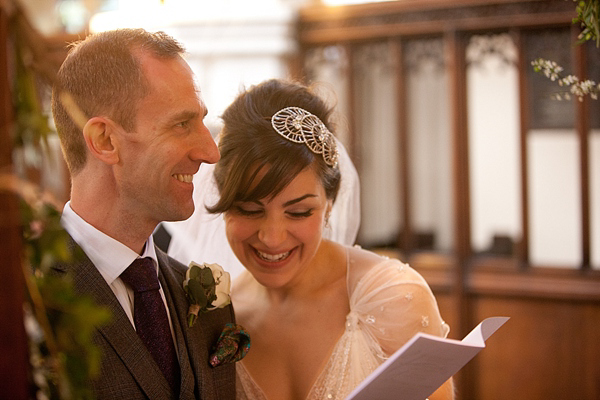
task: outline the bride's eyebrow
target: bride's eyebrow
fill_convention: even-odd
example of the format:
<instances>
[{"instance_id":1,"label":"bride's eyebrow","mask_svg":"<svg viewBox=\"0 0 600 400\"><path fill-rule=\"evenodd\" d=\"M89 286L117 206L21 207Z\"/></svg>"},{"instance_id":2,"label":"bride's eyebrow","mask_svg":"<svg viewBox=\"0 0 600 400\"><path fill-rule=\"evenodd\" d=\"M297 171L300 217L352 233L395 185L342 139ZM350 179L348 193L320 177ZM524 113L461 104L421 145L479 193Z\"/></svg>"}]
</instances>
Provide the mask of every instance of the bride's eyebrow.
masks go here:
<instances>
[{"instance_id":1,"label":"bride's eyebrow","mask_svg":"<svg viewBox=\"0 0 600 400\"><path fill-rule=\"evenodd\" d=\"M301 201L307 198L316 197L318 197L314 194L307 194L305 195L295 199L293 199L285 203L284 202L284 207L286 207L292 205Z\"/></svg>"}]
</instances>

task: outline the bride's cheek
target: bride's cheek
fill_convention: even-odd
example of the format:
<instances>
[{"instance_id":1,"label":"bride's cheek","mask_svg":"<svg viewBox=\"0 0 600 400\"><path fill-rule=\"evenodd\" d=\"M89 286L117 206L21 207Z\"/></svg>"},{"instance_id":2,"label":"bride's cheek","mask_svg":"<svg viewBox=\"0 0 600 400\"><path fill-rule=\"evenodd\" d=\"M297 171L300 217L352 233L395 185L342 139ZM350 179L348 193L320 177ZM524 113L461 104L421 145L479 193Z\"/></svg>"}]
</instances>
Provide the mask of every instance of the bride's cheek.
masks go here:
<instances>
[{"instance_id":1,"label":"bride's cheek","mask_svg":"<svg viewBox=\"0 0 600 400\"><path fill-rule=\"evenodd\" d=\"M249 221L239 218L231 217L226 222L226 233L229 240L232 241L239 242L244 240L251 236L256 229L255 228L251 221Z\"/></svg>"}]
</instances>

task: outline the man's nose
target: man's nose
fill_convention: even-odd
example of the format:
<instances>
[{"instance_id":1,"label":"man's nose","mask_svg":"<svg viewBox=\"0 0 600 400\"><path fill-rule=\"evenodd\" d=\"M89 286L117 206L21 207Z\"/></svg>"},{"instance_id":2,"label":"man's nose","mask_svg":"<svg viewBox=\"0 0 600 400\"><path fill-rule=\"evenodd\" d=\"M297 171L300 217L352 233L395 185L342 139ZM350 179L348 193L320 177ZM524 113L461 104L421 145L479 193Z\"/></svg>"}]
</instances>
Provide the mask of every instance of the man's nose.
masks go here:
<instances>
[{"instance_id":1,"label":"man's nose","mask_svg":"<svg viewBox=\"0 0 600 400\"><path fill-rule=\"evenodd\" d=\"M220 158L220 154L218 148L207 127L202 122L195 137L195 141L194 148L190 155L190 158L201 161L201 162L211 164L216 163Z\"/></svg>"}]
</instances>

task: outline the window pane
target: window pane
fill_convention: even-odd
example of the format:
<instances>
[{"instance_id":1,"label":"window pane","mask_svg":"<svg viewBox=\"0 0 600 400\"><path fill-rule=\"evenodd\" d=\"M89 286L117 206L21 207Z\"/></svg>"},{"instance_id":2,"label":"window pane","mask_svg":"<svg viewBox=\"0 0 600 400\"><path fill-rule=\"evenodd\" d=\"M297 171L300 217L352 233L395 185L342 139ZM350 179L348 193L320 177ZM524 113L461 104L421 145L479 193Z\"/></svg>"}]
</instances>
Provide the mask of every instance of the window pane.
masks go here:
<instances>
[{"instance_id":1,"label":"window pane","mask_svg":"<svg viewBox=\"0 0 600 400\"><path fill-rule=\"evenodd\" d=\"M571 129L574 125L574 103L570 101L557 101L554 95L565 90L540 73L536 73L532 67L528 68L531 62L538 58L554 61L564 68L565 74L573 74L572 47L570 29L567 27L536 31L524 35L525 49L525 61L529 98L527 103L530 108L530 129Z\"/></svg>"},{"instance_id":2,"label":"window pane","mask_svg":"<svg viewBox=\"0 0 600 400\"><path fill-rule=\"evenodd\" d=\"M581 263L581 194L579 164L579 142L574 126L574 99L560 101L553 99L552 94L562 90L559 86L542 75L533 72L533 68L528 68L529 102L532 107L532 118L527 137L527 149L529 180L530 261L533 265L578 267ZM540 57L555 61L564 68L566 74L574 73L570 29L566 28L531 32L525 36L525 46L526 62Z\"/></svg>"},{"instance_id":3,"label":"window pane","mask_svg":"<svg viewBox=\"0 0 600 400\"><path fill-rule=\"evenodd\" d=\"M449 252L453 246L453 222L452 172L451 155L452 147L449 117L447 72L444 64L443 39L408 40L404 48L404 61L407 84L407 121L409 140L410 174L410 189L412 229L416 236L414 241L417 249L432 249Z\"/></svg>"},{"instance_id":4,"label":"window pane","mask_svg":"<svg viewBox=\"0 0 600 400\"><path fill-rule=\"evenodd\" d=\"M348 61L346 52L342 46L326 46L312 49L308 52L305 58L305 68L309 82L315 84L319 89L319 94L327 100L329 105L335 106L336 137L342 141L347 147L349 146L348 131L348 107L347 100L348 76L347 71Z\"/></svg>"},{"instance_id":5,"label":"window pane","mask_svg":"<svg viewBox=\"0 0 600 400\"><path fill-rule=\"evenodd\" d=\"M522 235L521 222L520 160L518 76L516 46L508 34L472 36L467 49L467 83L470 183L472 234L471 241L474 252L492 254L498 256L512 256Z\"/></svg>"},{"instance_id":6,"label":"window pane","mask_svg":"<svg viewBox=\"0 0 600 400\"><path fill-rule=\"evenodd\" d=\"M361 180L361 204L362 211L359 241L363 246L396 246L398 233L401 222L401 204L399 182L399 164L398 159L399 149L397 129L397 117L396 84L389 43L382 43L357 47L353 61L355 70L355 96L357 117L356 136L360 142L360 166L359 173Z\"/></svg>"}]
</instances>

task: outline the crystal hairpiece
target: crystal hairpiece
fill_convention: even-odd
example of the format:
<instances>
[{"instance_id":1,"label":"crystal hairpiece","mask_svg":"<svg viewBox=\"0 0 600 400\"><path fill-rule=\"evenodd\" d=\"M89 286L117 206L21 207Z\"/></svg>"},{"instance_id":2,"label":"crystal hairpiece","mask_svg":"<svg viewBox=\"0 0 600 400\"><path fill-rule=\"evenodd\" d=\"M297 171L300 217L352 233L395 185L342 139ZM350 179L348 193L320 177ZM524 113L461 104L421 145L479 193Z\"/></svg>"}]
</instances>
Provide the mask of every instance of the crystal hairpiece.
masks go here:
<instances>
[{"instance_id":1,"label":"crystal hairpiece","mask_svg":"<svg viewBox=\"0 0 600 400\"><path fill-rule=\"evenodd\" d=\"M273 127L277 133L289 140L296 143L304 143L313 153L322 155L326 164L332 167L336 167L338 160L338 153L335 140L333 135L318 117L307 111L298 107L287 107L280 110L272 116L271 121Z\"/></svg>"}]
</instances>

